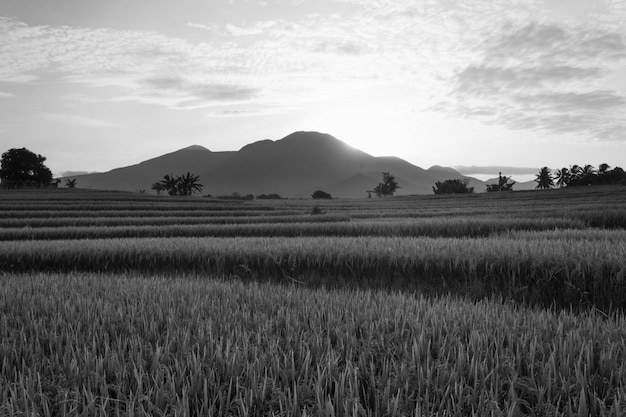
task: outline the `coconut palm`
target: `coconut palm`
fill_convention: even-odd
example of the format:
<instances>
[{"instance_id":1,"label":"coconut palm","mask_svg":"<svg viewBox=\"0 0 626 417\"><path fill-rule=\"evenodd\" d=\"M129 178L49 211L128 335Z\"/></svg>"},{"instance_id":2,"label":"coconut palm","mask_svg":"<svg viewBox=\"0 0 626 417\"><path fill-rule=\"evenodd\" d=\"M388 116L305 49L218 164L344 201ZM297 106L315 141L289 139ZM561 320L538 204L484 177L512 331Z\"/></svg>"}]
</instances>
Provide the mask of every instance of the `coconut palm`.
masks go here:
<instances>
[{"instance_id":1,"label":"coconut palm","mask_svg":"<svg viewBox=\"0 0 626 417\"><path fill-rule=\"evenodd\" d=\"M554 187L553 177L549 168L548 167L544 167L540 169L539 174L536 174L536 179L534 180L537 184L536 189L550 189Z\"/></svg>"},{"instance_id":2,"label":"coconut palm","mask_svg":"<svg viewBox=\"0 0 626 417\"><path fill-rule=\"evenodd\" d=\"M556 171L555 177L557 186L562 187L567 186L571 179L571 175L569 169L564 167Z\"/></svg>"},{"instance_id":3,"label":"coconut palm","mask_svg":"<svg viewBox=\"0 0 626 417\"><path fill-rule=\"evenodd\" d=\"M582 176L585 178L590 178L596 175L597 173L596 169L592 165L588 164L582 168Z\"/></svg>"},{"instance_id":4,"label":"coconut palm","mask_svg":"<svg viewBox=\"0 0 626 417\"><path fill-rule=\"evenodd\" d=\"M184 196L189 196L201 191L203 187L203 185L199 183L199 176L194 175L189 172L182 176L177 178L178 182L178 194Z\"/></svg>"},{"instance_id":5,"label":"coconut palm","mask_svg":"<svg viewBox=\"0 0 626 417\"><path fill-rule=\"evenodd\" d=\"M582 176L582 169L579 165L575 164L576 165L572 165L569 170L570 174L570 180L577 180L581 178Z\"/></svg>"},{"instance_id":6,"label":"coconut palm","mask_svg":"<svg viewBox=\"0 0 626 417\"><path fill-rule=\"evenodd\" d=\"M73 178L75 179L66 179L65 182L65 186L69 188L75 188L78 182L77 179Z\"/></svg>"},{"instance_id":7,"label":"coconut palm","mask_svg":"<svg viewBox=\"0 0 626 417\"><path fill-rule=\"evenodd\" d=\"M603 175L610 171L611 166L607 164L606 163L602 163L601 165L600 163L598 170L598 174Z\"/></svg>"},{"instance_id":8,"label":"coconut palm","mask_svg":"<svg viewBox=\"0 0 626 417\"><path fill-rule=\"evenodd\" d=\"M160 182L162 189L163 190L167 191L169 195L176 195L178 192L178 179L173 176L172 174L166 174Z\"/></svg>"}]
</instances>

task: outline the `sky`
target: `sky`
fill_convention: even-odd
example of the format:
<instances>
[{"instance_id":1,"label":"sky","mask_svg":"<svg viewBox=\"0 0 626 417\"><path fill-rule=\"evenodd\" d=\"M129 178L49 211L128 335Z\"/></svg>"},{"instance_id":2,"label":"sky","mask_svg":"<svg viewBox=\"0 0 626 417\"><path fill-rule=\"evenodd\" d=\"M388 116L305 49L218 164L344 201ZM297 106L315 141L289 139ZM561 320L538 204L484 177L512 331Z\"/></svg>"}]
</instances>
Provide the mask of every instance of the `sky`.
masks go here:
<instances>
[{"instance_id":1,"label":"sky","mask_svg":"<svg viewBox=\"0 0 626 417\"><path fill-rule=\"evenodd\" d=\"M233 151L262 138L276 140L300 130L325 132L374 156L397 156L424 168L436 165L459 167L462 173L487 175L503 168L516 175L532 174L540 168L603 163L626 167L626 1L620 0L99 0L4 0L0 1L0 150L25 147L47 157L46 165L56 174L71 171L104 171L133 164L195 144L217 151Z\"/></svg>"}]
</instances>

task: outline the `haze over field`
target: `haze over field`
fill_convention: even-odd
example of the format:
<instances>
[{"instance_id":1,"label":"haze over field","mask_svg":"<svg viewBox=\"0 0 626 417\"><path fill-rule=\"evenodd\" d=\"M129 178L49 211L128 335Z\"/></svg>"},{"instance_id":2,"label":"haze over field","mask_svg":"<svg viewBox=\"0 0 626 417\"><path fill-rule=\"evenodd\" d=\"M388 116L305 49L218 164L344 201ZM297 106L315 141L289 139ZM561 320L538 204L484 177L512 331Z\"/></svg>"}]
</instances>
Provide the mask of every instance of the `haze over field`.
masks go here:
<instances>
[{"instance_id":1,"label":"haze over field","mask_svg":"<svg viewBox=\"0 0 626 417\"><path fill-rule=\"evenodd\" d=\"M373 156L397 156L424 169L433 165L457 167L463 174L492 177L499 171L460 167L560 167L575 164L622 166L626 145L626 2L611 0L516 0L504 1L380 0L225 0L172 2L164 0L57 1L3 0L0 5L0 134L2 150L22 146L48 157L47 165L57 174L67 171L108 171L196 144L215 152L236 150L257 140L281 138L296 130L324 131ZM511 168L504 174L516 176Z\"/></svg>"}]
</instances>

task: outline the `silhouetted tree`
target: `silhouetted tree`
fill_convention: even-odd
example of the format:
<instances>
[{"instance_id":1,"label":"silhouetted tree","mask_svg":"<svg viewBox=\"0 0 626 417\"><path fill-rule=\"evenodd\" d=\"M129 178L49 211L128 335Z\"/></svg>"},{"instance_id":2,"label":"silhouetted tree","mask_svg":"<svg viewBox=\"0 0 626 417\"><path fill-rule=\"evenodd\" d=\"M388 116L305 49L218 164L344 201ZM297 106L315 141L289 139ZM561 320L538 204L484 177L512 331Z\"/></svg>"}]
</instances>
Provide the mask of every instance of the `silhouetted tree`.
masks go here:
<instances>
[{"instance_id":1,"label":"silhouetted tree","mask_svg":"<svg viewBox=\"0 0 626 417\"><path fill-rule=\"evenodd\" d=\"M597 170L591 165L587 164L582 167L578 165L573 165L569 168L563 168L557 171L556 176L557 184L561 187L568 186L572 187L581 186L611 184L619 184L626 180L623 169L619 167L612 169L607 163L601 163Z\"/></svg>"},{"instance_id":2,"label":"silhouetted tree","mask_svg":"<svg viewBox=\"0 0 626 417\"><path fill-rule=\"evenodd\" d=\"M498 183L492 184L487 184L487 192L494 192L511 191L513 186L516 182L510 179L510 177L504 176L503 177L500 171L498 179Z\"/></svg>"},{"instance_id":3,"label":"silhouetted tree","mask_svg":"<svg viewBox=\"0 0 626 417\"><path fill-rule=\"evenodd\" d=\"M262 194L257 196L256 198L259 199L282 199L282 198L279 194L273 193L271 194Z\"/></svg>"},{"instance_id":4,"label":"silhouetted tree","mask_svg":"<svg viewBox=\"0 0 626 417\"><path fill-rule=\"evenodd\" d=\"M571 179L571 177L569 169L564 167L556 171L555 180L556 178L556 185L560 187L564 187L568 185Z\"/></svg>"},{"instance_id":5,"label":"silhouetted tree","mask_svg":"<svg viewBox=\"0 0 626 417\"><path fill-rule=\"evenodd\" d=\"M615 167L611 172L610 174L611 178L611 184L622 184L626 185L626 172L620 167Z\"/></svg>"},{"instance_id":6,"label":"silhouetted tree","mask_svg":"<svg viewBox=\"0 0 626 417\"><path fill-rule=\"evenodd\" d=\"M78 183L77 179L66 179L65 182L65 186L69 188L75 188Z\"/></svg>"},{"instance_id":7,"label":"silhouetted tree","mask_svg":"<svg viewBox=\"0 0 626 417\"><path fill-rule=\"evenodd\" d=\"M550 189L554 187L554 182L551 171L548 167L544 167L540 169L539 174L536 174L536 179L534 180L537 184L536 189Z\"/></svg>"},{"instance_id":8,"label":"silhouetted tree","mask_svg":"<svg viewBox=\"0 0 626 417\"><path fill-rule=\"evenodd\" d=\"M175 177L171 174L166 174L161 181L152 185L152 189L156 191L160 194L161 191L167 191L169 195L190 196L197 192L201 192L203 185L199 183L199 177L188 172L181 176Z\"/></svg>"},{"instance_id":9,"label":"silhouetted tree","mask_svg":"<svg viewBox=\"0 0 626 417\"><path fill-rule=\"evenodd\" d=\"M389 196L393 196L393 195L397 189L401 188L393 175L388 172L383 172L383 181L376 186L372 191L379 197Z\"/></svg>"},{"instance_id":10,"label":"silhouetted tree","mask_svg":"<svg viewBox=\"0 0 626 417\"><path fill-rule=\"evenodd\" d=\"M166 174L160 182L163 191L167 191L169 195L177 195L178 191L178 179L176 178L171 174Z\"/></svg>"},{"instance_id":11,"label":"silhouetted tree","mask_svg":"<svg viewBox=\"0 0 626 417\"><path fill-rule=\"evenodd\" d=\"M468 193L473 193L475 187L469 187L469 179L449 179L442 182L436 182L435 186L432 187L435 194L445 194Z\"/></svg>"},{"instance_id":12,"label":"silhouetted tree","mask_svg":"<svg viewBox=\"0 0 626 417\"><path fill-rule=\"evenodd\" d=\"M48 187L52 180L52 174L50 170L44 163L46 158L41 155L32 152L25 148L12 148L2 154L0 165L0 182L3 188L42 187Z\"/></svg>"},{"instance_id":13,"label":"silhouetted tree","mask_svg":"<svg viewBox=\"0 0 626 417\"><path fill-rule=\"evenodd\" d=\"M203 185L199 183L199 176L194 175L189 172L182 176L177 178L177 187L178 195L185 196L190 196L197 192L201 192Z\"/></svg>"},{"instance_id":14,"label":"silhouetted tree","mask_svg":"<svg viewBox=\"0 0 626 417\"><path fill-rule=\"evenodd\" d=\"M164 186L162 182L157 182L152 184L151 189L157 192L158 195L160 195L162 191L166 190L165 189Z\"/></svg>"},{"instance_id":15,"label":"silhouetted tree","mask_svg":"<svg viewBox=\"0 0 626 417\"><path fill-rule=\"evenodd\" d=\"M321 190L317 190L310 196L314 199L332 199L332 195Z\"/></svg>"}]
</instances>

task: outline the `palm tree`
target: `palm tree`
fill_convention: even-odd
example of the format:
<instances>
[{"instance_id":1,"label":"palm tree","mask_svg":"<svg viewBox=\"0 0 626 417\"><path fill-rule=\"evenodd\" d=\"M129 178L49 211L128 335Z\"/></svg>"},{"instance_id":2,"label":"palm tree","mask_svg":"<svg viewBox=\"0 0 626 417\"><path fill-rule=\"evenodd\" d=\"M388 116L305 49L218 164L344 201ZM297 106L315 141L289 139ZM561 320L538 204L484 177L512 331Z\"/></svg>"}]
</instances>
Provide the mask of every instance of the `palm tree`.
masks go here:
<instances>
[{"instance_id":1,"label":"palm tree","mask_svg":"<svg viewBox=\"0 0 626 417\"><path fill-rule=\"evenodd\" d=\"M178 192L178 182L179 182L177 178L174 178L172 174L166 174L163 179L160 182L162 189L167 191L169 195L176 195Z\"/></svg>"},{"instance_id":2,"label":"palm tree","mask_svg":"<svg viewBox=\"0 0 626 417\"><path fill-rule=\"evenodd\" d=\"M592 165L588 164L582 168L582 176L585 178L590 178L596 175L597 171L596 170Z\"/></svg>"},{"instance_id":3,"label":"palm tree","mask_svg":"<svg viewBox=\"0 0 626 417\"><path fill-rule=\"evenodd\" d=\"M69 188L75 188L78 182L77 179L73 178L75 179L66 179L65 182L65 186Z\"/></svg>"},{"instance_id":4,"label":"palm tree","mask_svg":"<svg viewBox=\"0 0 626 417\"><path fill-rule=\"evenodd\" d=\"M603 164L600 164L597 172L598 178L598 182L601 184L609 184L611 181L611 174L612 172L609 165L605 163L601 163Z\"/></svg>"},{"instance_id":5,"label":"palm tree","mask_svg":"<svg viewBox=\"0 0 626 417\"><path fill-rule=\"evenodd\" d=\"M564 168L557 170L556 173L555 177L556 181L556 185L562 188L562 187L567 186L571 178L571 175L569 169L564 167Z\"/></svg>"},{"instance_id":6,"label":"palm tree","mask_svg":"<svg viewBox=\"0 0 626 417\"><path fill-rule=\"evenodd\" d=\"M179 195L186 196L192 195L196 192L200 192L204 186L201 184L199 184L199 176L194 175L188 172L182 176L177 178L178 182L178 191Z\"/></svg>"},{"instance_id":7,"label":"palm tree","mask_svg":"<svg viewBox=\"0 0 626 417\"><path fill-rule=\"evenodd\" d=\"M582 176L582 169L579 165L575 164L576 165L571 166L569 170L570 172L570 180L576 180L581 178Z\"/></svg>"},{"instance_id":8,"label":"palm tree","mask_svg":"<svg viewBox=\"0 0 626 417\"><path fill-rule=\"evenodd\" d=\"M151 189L157 192L158 195L160 195L163 190L164 192L164 187L162 183L163 182L157 182L152 184Z\"/></svg>"},{"instance_id":9,"label":"palm tree","mask_svg":"<svg viewBox=\"0 0 626 417\"><path fill-rule=\"evenodd\" d=\"M553 177L549 168L548 167L544 167L540 169L539 174L536 174L536 179L534 180L537 184L536 189L550 189L554 187Z\"/></svg>"},{"instance_id":10,"label":"palm tree","mask_svg":"<svg viewBox=\"0 0 626 417\"><path fill-rule=\"evenodd\" d=\"M598 174L603 175L607 173L610 170L611 166L605 163L603 163L599 165Z\"/></svg>"}]
</instances>

